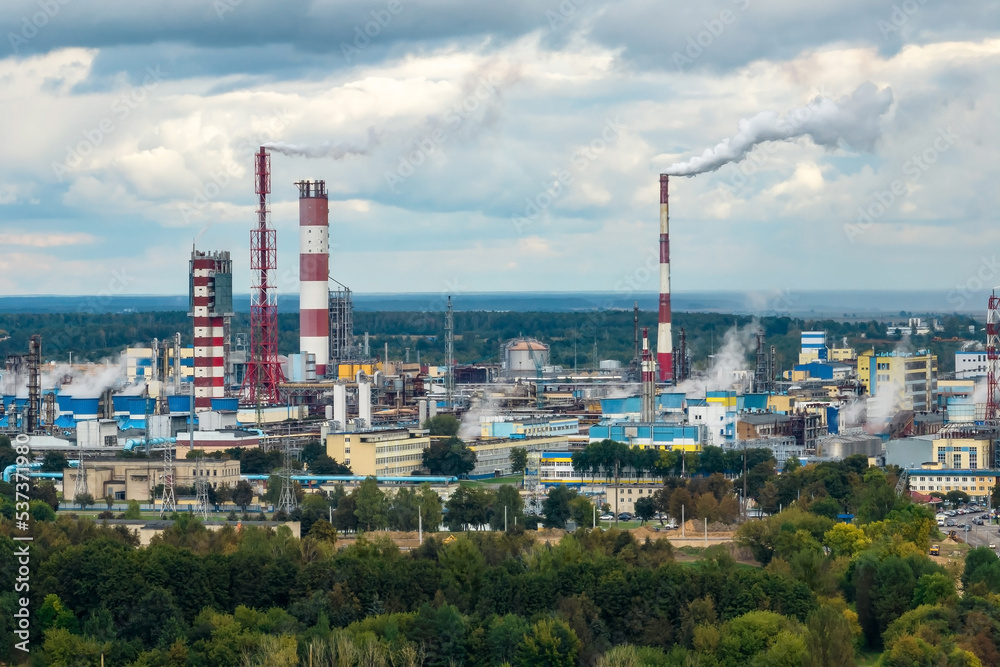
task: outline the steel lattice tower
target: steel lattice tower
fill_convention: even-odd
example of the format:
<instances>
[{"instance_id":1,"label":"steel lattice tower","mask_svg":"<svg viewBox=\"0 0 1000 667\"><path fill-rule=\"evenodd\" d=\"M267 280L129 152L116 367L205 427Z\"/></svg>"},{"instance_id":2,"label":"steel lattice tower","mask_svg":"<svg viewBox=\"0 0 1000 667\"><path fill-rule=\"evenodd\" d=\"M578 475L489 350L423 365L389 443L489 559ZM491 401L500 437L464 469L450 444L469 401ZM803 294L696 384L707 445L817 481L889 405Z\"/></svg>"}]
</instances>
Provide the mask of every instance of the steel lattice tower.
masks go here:
<instances>
[{"instance_id":1,"label":"steel lattice tower","mask_svg":"<svg viewBox=\"0 0 1000 667\"><path fill-rule=\"evenodd\" d=\"M998 379L1000 379L1000 299L994 291L989 298L987 316L986 333L987 371L987 397L985 418L988 425L997 425L998 401Z\"/></svg>"},{"instance_id":2,"label":"steel lattice tower","mask_svg":"<svg viewBox=\"0 0 1000 667\"><path fill-rule=\"evenodd\" d=\"M169 442L163 451L163 489L161 497L161 505L160 516L162 516L176 512L175 483L175 478L173 456L173 450Z\"/></svg>"},{"instance_id":3,"label":"steel lattice tower","mask_svg":"<svg viewBox=\"0 0 1000 667\"><path fill-rule=\"evenodd\" d=\"M241 399L248 405L275 405L280 403L279 385L284 379L277 356L278 352L277 297L275 286L271 282L270 272L277 269L276 250L276 231L270 226L267 197L270 191L270 155L262 146L255 155L255 190L258 197L258 226L251 231L251 271L255 272L251 295L250 332L250 356L241 392Z\"/></svg>"},{"instance_id":4,"label":"steel lattice tower","mask_svg":"<svg viewBox=\"0 0 1000 667\"><path fill-rule=\"evenodd\" d=\"M79 461L78 465L74 491L74 500L79 496L88 494L89 492L87 477L85 466L85 459L84 450L80 447L79 456Z\"/></svg>"},{"instance_id":5,"label":"steel lattice tower","mask_svg":"<svg viewBox=\"0 0 1000 667\"><path fill-rule=\"evenodd\" d=\"M454 391L454 322L452 301L450 296L448 297L445 324L446 350L446 405L449 410L453 409Z\"/></svg>"},{"instance_id":6,"label":"steel lattice tower","mask_svg":"<svg viewBox=\"0 0 1000 667\"><path fill-rule=\"evenodd\" d=\"M281 477L282 487L279 499L275 507L275 511L283 511L289 515L297 508L297 500L294 491L293 481L291 477L292 472L291 461L291 445L289 439L286 438L283 447L283 467L281 473Z\"/></svg>"}]
</instances>

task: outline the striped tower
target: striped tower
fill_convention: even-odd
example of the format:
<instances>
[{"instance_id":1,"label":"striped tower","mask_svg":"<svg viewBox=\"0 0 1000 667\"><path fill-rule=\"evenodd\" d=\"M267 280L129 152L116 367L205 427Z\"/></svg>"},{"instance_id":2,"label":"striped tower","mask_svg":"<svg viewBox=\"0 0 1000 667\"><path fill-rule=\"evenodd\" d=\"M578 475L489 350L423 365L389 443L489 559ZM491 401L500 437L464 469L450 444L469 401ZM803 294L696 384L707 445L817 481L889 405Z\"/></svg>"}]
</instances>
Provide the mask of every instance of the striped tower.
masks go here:
<instances>
[{"instance_id":1,"label":"striped tower","mask_svg":"<svg viewBox=\"0 0 1000 667\"><path fill-rule=\"evenodd\" d=\"M329 357L329 247L328 198L324 181L303 181L296 183L300 193L300 352L315 354L317 378L326 376Z\"/></svg>"},{"instance_id":2,"label":"striped tower","mask_svg":"<svg viewBox=\"0 0 1000 667\"><path fill-rule=\"evenodd\" d=\"M211 399L224 397L226 393L226 381L229 319L232 315L232 264L229 251L208 253L193 249L190 264L191 285L190 314L193 318L194 376L194 407L197 412L211 410Z\"/></svg>"},{"instance_id":3,"label":"striped tower","mask_svg":"<svg viewBox=\"0 0 1000 667\"><path fill-rule=\"evenodd\" d=\"M673 380L673 370L672 357L673 347L671 325L669 246L669 217L668 194L668 178L667 174L660 174L660 285L657 354L658 378L659 382L669 382Z\"/></svg>"}]
</instances>

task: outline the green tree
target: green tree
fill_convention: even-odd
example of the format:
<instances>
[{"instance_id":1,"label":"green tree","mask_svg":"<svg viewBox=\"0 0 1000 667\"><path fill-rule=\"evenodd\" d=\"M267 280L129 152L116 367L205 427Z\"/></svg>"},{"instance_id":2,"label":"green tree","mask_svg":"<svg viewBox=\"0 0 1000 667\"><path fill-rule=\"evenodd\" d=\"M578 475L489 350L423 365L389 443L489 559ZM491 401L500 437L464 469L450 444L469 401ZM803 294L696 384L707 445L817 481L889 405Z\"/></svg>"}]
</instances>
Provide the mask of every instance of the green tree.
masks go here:
<instances>
[{"instance_id":1,"label":"green tree","mask_svg":"<svg viewBox=\"0 0 1000 667\"><path fill-rule=\"evenodd\" d=\"M135 500L131 500L128 502L128 506L124 514L126 519L130 519L132 520L141 518L141 512L139 503Z\"/></svg>"},{"instance_id":2,"label":"green tree","mask_svg":"<svg viewBox=\"0 0 1000 667\"><path fill-rule=\"evenodd\" d=\"M419 499L416 492L408 487L401 487L391 497L388 518L389 529L403 531L412 531L418 529L418 515Z\"/></svg>"},{"instance_id":3,"label":"green tree","mask_svg":"<svg viewBox=\"0 0 1000 667\"><path fill-rule=\"evenodd\" d=\"M490 513L490 525L495 530L503 530L506 516L507 528L513 527L515 520L523 515L523 501L517 489L511 485L501 485L496 490ZM519 523L523 525L523 518Z\"/></svg>"},{"instance_id":4,"label":"green tree","mask_svg":"<svg viewBox=\"0 0 1000 667\"><path fill-rule=\"evenodd\" d=\"M431 436L455 436L459 433L460 424L459 420L452 414L441 414L427 419L423 424L423 428L428 429Z\"/></svg>"},{"instance_id":5,"label":"green tree","mask_svg":"<svg viewBox=\"0 0 1000 667\"><path fill-rule=\"evenodd\" d=\"M44 454L42 465L40 469L43 472L63 472L63 470L70 467L67 459L64 453L56 451L49 451Z\"/></svg>"},{"instance_id":6,"label":"green tree","mask_svg":"<svg viewBox=\"0 0 1000 667\"><path fill-rule=\"evenodd\" d=\"M471 472L475 467L476 457L475 452L468 448L463 441L453 436L443 440L437 439L432 441L429 447L424 449L423 458L423 464L432 475L461 476Z\"/></svg>"},{"instance_id":7,"label":"green tree","mask_svg":"<svg viewBox=\"0 0 1000 667\"><path fill-rule=\"evenodd\" d=\"M36 500L31 500L29 504L29 511L35 521L54 521L56 517L55 512L50 505L44 502Z\"/></svg>"},{"instance_id":8,"label":"green tree","mask_svg":"<svg viewBox=\"0 0 1000 667\"><path fill-rule=\"evenodd\" d=\"M253 501L253 489L249 482L245 480L239 480L233 491L232 497L233 501L237 506L241 507L245 514L247 511L247 506Z\"/></svg>"},{"instance_id":9,"label":"green tree","mask_svg":"<svg viewBox=\"0 0 1000 667\"><path fill-rule=\"evenodd\" d=\"M312 441L303 446L300 455L300 460L307 464L310 464L310 469L313 461L318 457L326 454L325 447L318 441Z\"/></svg>"},{"instance_id":10,"label":"green tree","mask_svg":"<svg viewBox=\"0 0 1000 667\"><path fill-rule=\"evenodd\" d=\"M576 490L562 486L556 486L550 489L543 503L544 520L543 525L548 528L562 528L571 517L570 502L578 495Z\"/></svg>"},{"instance_id":11,"label":"green tree","mask_svg":"<svg viewBox=\"0 0 1000 667\"><path fill-rule=\"evenodd\" d=\"M851 667L856 664L852 630L849 622L842 612L831 606L823 605L814 610L807 619L808 637L806 641L808 647L810 667Z\"/></svg>"},{"instance_id":12,"label":"green tree","mask_svg":"<svg viewBox=\"0 0 1000 667\"><path fill-rule=\"evenodd\" d=\"M522 447L512 447L510 454L510 460L513 474L525 473L528 457L528 452L526 448Z\"/></svg>"},{"instance_id":13,"label":"green tree","mask_svg":"<svg viewBox=\"0 0 1000 667\"><path fill-rule=\"evenodd\" d=\"M635 501L634 506L636 514L641 520L643 524L652 519L656 511L656 504L651 496L644 496Z\"/></svg>"},{"instance_id":14,"label":"green tree","mask_svg":"<svg viewBox=\"0 0 1000 667\"><path fill-rule=\"evenodd\" d=\"M969 503L970 497L966 492L958 490L953 490L945 493L944 499L954 507Z\"/></svg>"},{"instance_id":15,"label":"green tree","mask_svg":"<svg viewBox=\"0 0 1000 667\"><path fill-rule=\"evenodd\" d=\"M49 480L45 480L31 484L30 493L30 498L42 501L50 505L53 510L59 510L59 505L58 492L53 481Z\"/></svg>"},{"instance_id":16,"label":"green tree","mask_svg":"<svg viewBox=\"0 0 1000 667\"><path fill-rule=\"evenodd\" d=\"M313 459L309 466L310 472L317 475L351 475L352 471L349 467L342 464L326 454L321 454Z\"/></svg>"},{"instance_id":17,"label":"green tree","mask_svg":"<svg viewBox=\"0 0 1000 667\"><path fill-rule=\"evenodd\" d=\"M432 532L437 531L441 525L442 517L442 503L440 497L430 484L426 482L420 485L418 495L418 501L424 530Z\"/></svg>"},{"instance_id":18,"label":"green tree","mask_svg":"<svg viewBox=\"0 0 1000 667\"><path fill-rule=\"evenodd\" d=\"M580 642L573 630L563 621L556 619L542 619L533 625L530 632L526 634L517 652L517 664L527 667L575 667L578 654L580 650Z\"/></svg>"},{"instance_id":19,"label":"green tree","mask_svg":"<svg viewBox=\"0 0 1000 667\"><path fill-rule=\"evenodd\" d=\"M356 508L354 513L358 521L358 526L363 526L367 531L383 529L387 526L389 505L385 493L379 488L375 477L369 476L364 479L354 492Z\"/></svg>"},{"instance_id":20,"label":"green tree","mask_svg":"<svg viewBox=\"0 0 1000 667\"><path fill-rule=\"evenodd\" d=\"M861 497L861 503L857 513L858 520L863 523L870 523L885 519L892 510L897 500L894 488L890 487L884 473L876 468L872 468L865 474Z\"/></svg>"}]
</instances>

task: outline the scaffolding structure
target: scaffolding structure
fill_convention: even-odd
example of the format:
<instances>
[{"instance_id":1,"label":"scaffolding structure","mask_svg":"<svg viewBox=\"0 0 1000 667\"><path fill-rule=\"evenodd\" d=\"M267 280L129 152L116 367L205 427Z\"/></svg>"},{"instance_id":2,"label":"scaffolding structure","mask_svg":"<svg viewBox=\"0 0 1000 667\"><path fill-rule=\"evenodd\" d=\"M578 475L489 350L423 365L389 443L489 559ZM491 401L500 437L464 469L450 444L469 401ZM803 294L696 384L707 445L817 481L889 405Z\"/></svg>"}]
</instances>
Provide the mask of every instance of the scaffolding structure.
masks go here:
<instances>
[{"instance_id":1,"label":"scaffolding structure","mask_svg":"<svg viewBox=\"0 0 1000 667\"><path fill-rule=\"evenodd\" d=\"M41 402L41 378L40 374L41 352L41 336L36 334L29 338L28 354L26 359L28 371L28 400L24 428L24 433L33 434L39 430L39 418Z\"/></svg>"},{"instance_id":2,"label":"scaffolding structure","mask_svg":"<svg viewBox=\"0 0 1000 667\"><path fill-rule=\"evenodd\" d=\"M336 378L338 364L354 360L356 356L353 316L353 303L351 290L334 279L339 288L329 292L329 332L330 350L327 374Z\"/></svg>"}]
</instances>

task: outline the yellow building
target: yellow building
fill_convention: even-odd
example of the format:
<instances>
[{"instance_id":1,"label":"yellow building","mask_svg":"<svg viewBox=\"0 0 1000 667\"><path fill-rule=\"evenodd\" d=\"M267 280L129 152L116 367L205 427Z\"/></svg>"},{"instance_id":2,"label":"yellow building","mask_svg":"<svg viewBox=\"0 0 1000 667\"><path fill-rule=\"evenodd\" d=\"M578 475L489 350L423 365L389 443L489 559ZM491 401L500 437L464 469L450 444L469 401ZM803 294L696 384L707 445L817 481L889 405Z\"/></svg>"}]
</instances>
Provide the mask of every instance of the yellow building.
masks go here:
<instances>
[{"instance_id":1,"label":"yellow building","mask_svg":"<svg viewBox=\"0 0 1000 667\"><path fill-rule=\"evenodd\" d=\"M853 348L838 348L834 347L828 351L830 361L845 362L854 361L857 357L857 351Z\"/></svg>"},{"instance_id":2,"label":"yellow building","mask_svg":"<svg viewBox=\"0 0 1000 667\"><path fill-rule=\"evenodd\" d=\"M426 430L416 429L396 429L392 430L367 431L348 433L332 433L327 436L326 445L327 454L332 458L350 467L355 475L396 476L406 476L422 467L424 449L430 446L431 439Z\"/></svg>"},{"instance_id":3,"label":"yellow building","mask_svg":"<svg viewBox=\"0 0 1000 667\"><path fill-rule=\"evenodd\" d=\"M932 452L937 463L937 468L955 470L975 470L992 468L993 458L993 441L989 439L959 438L938 438L933 441Z\"/></svg>"},{"instance_id":4,"label":"yellow building","mask_svg":"<svg viewBox=\"0 0 1000 667\"><path fill-rule=\"evenodd\" d=\"M909 471L909 487L911 491L915 491L926 495L935 492L946 494L950 491L956 490L965 492L975 501L984 502L992 493L1000 472L993 470L985 470L975 471L967 470L961 471L938 469L931 467L926 467Z\"/></svg>"},{"instance_id":5,"label":"yellow building","mask_svg":"<svg viewBox=\"0 0 1000 667\"><path fill-rule=\"evenodd\" d=\"M887 392L895 394L894 406L896 410L931 411L936 406L937 382L937 356L925 352L913 355L897 353L875 354L873 349L858 355L858 378L864 386L869 396L876 397Z\"/></svg>"}]
</instances>

